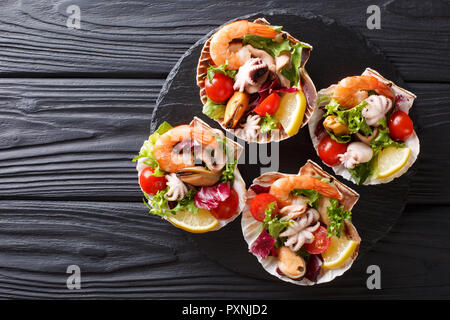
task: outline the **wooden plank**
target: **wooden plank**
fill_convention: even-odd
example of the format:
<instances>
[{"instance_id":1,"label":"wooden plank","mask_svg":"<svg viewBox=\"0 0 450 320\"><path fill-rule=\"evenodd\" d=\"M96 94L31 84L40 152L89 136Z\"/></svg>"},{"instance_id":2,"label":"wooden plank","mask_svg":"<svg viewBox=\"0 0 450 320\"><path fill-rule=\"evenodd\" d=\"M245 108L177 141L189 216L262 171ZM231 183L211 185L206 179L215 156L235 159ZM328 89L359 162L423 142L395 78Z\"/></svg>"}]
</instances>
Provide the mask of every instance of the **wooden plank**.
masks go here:
<instances>
[{"instance_id":1,"label":"wooden plank","mask_svg":"<svg viewBox=\"0 0 450 320\"><path fill-rule=\"evenodd\" d=\"M0 143L0 199L50 199L139 201L140 197L134 165L131 160L149 134L151 114L158 92L163 84L163 80L97 79L0 79L0 123L2 127ZM448 170L434 168L448 168L450 163L446 153L441 150L447 143L445 134L450 122L450 113L447 106L450 95L450 84L410 84L410 89L419 96L412 113L420 127L419 135L422 143L422 152L417 166L418 172L412 180L409 203L438 203L449 204L448 195L450 191Z\"/></svg>"},{"instance_id":2,"label":"wooden plank","mask_svg":"<svg viewBox=\"0 0 450 320\"><path fill-rule=\"evenodd\" d=\"M448 182L450 179L450 169L449 145L448 140L450 124L450 110L448 103L450 96L450 86L447 84L417 84L409 84L409 89L416 93L418 98L412 110L412 115L419 127L418 133L421 144L421 151L416 166L418 168L417 173L411 181L409 198L408 202L412 203L445 204L449 204L450 186Z\"/></svg>"},{"instance_id":3,"label":"wooden plank","mask_svg":"<svg viewBox=\"0 0 450 320\"><path fill-rule=\"evenodd\" d=\"M139 196L135 170L131 160L149 134L151 116L156 97L162 84L162 80L117 80L53 79L49 80L37 79L1 79L0 84L0 109L2 129L0 143L1 156L0 165L0 198L87 198L124 200Z\"/></svg>"},{"instance_id":4,"label":"wooden plank","mask_svg":"<svg viewBox=\"0 0 450 320\"><path fill-rule=\"evenodd\" d=\"M37 75L43 74L72 76L161 77L168 73L185 50L217 26L232 18L256 12L283 8L286 13L316 14L326 16L325 22L331 23L331 18L362 33L367 39L382 49L407 81L430 81L437 82L450 81L450 74L440 71L450 67L450 57L448 53L449 29L449 5L443 2L410 1L406 4L400 1L391 1L379 4L381 8L381 30L370 30L366 27L367 9L374 2L348 1L341 0L325 5L319 1L299 1L292 0L266 2L242 1L238 5L230 1L222 1L212 4L207 0L189 1L163 1L139 2L128 0L112 3L106 0L89 1L81 0L74 1L54 0L39 2L28 0L8 0L2 2L0 13L0 74L4 76ZM68 5L79 5L81 12L81 30L66 28ZM315 39L308 39L308 35L302 35L300 30L289 30L298 36L314 43Z\"/></svg>"},{"instance_id":5,"label":"wooden plank","mask_svg":"<svg viewBox=\"0 0 450 320\"><path fill-rule=\"evenodd\" d=\"M310 288L304 288L276 281L253 279L231 272L205 257L186 239L184 233L156 217L147 215L142 203L57 201L0 201L0 298L216 298L221 299L266 298L269 292L272 299L336 298L337 291L340 298L412 298L449 297L450 281L447 271L450 260L450 252L446 246L450 239L447 231L450 226L447 216L448 207L437 207L420 206L409 207L403 217L388 236L377 244L374 250L358 260L351 270L331 284ZM366 288L366 267L372 264L380 265L382 290L372 292ZM66 268L73 263L81 268L81 290L68 290L66 286Z\"/></svg>"}]
</instances>

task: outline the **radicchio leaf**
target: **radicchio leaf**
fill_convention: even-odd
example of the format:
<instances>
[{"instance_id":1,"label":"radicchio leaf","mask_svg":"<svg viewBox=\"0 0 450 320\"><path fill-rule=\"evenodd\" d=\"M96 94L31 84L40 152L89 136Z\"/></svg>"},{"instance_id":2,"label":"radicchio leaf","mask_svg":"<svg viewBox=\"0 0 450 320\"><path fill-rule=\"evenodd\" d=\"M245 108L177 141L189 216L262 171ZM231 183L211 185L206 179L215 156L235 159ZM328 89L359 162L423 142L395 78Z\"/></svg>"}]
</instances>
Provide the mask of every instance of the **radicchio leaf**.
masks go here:
<instances>
[{"instance_id":1,"label":"radicchio leaf","mask_svg":"<svg viewBox=\"0 0 450 320\"><path fill-rule=\"evenodd\" d=\"M272 91L276 91L278 93L289 93L298 92L299 90L298 88L293 87L289 88L283 88L275 90Z\"/></svg>"},{"instance_id":2,"label":"radicchio leaf","mask_svg":"<svg viewBox=\"0 0 450 320\"><path fill-rule=\"evenodd\" d=\"M260 185L254 184L250 187L256 194L264 193L268 193L270 190L270 186L266 187Z\"/></svg>"},{"instance_id":3,"label":"radicchio leaf","mask_svg":"<svg viewBox=\"0 0 450 320\"><path fill-rule=\"evenodd\" d=\"M272 80L268 80L263 84L258 92L259 96L259 98L254 101L249 107L250 111L256 107L266 98L271 94L274 92L281 93L288 93L300 91L298 89L293 87L291 88L282 88L280 83L277 77Z\"/></svg>"},{"instance_id":4,"label":"radicchio leaf","mask_svg":"<svg viewBox=\"0 0 450 320\"><path fill-rule=\"evenodd\" d=\"M225 201L230 195L231 191L230 186L230 182L228 181L214 186L208 187L203 187L195 194L194 201L195 205L199 208L210 210L214 209L218 207L219 203Z\"/></svg>"},{"instance_id":5,"label":"radicchio leaf","mask_svg":"<svg viewBox=\"0 0 450 320\"><path fill-rule=\"evenodd\" d=\"M260 256L264 259L271 254L274 248L274 245L276 241L267 231L263 229L261 233L251 246L250 252L256 255Z\"/></svg>"},{"instance_id":6,"label":"radicchio leaf","mask_svg":"<svg viewBox=\"0 0 450 320\"><path fill-rule=\"evenodd\" d=\"M321 267L323 263L323 259L321 255L319 254L317 255L311 254L308 259L307 265L307 269L304 277L313 282L317 281L318 274L320 273Z\"/></svg>"},{"instance_id":7,"label":"radicchio leaf","mask_svg":"<svg viewBox=\"0 0 450 320\"><path fill-rule=\"evenodd\" d=\"M258 105L259 104L267 97L274 91L272 90L277 90L281 88L278 78L273 79L275 80L269 80L264 83L260 89L258 93L259 93L260 97L258 101Z\"/></svg>"}]
</instances>

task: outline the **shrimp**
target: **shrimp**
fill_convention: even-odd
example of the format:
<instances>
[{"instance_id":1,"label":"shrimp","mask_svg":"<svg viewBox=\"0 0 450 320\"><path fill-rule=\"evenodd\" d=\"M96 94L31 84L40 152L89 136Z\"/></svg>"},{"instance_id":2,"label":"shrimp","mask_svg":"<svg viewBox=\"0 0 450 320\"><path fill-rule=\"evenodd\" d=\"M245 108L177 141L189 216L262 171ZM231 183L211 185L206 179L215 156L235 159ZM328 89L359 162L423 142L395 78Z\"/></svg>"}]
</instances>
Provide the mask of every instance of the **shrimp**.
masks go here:
<instances>
[{"instance_id":1,"label":"shrimp","mask_svg":"<svg viewBox=\"0 0 450 320\"><path fill-rule=\"evenodd\" d=\"M362 75L360 76L355 76L347 77L341 80L335 87L333 93L333 99L335 100L342 106L349 109L357 105L369 96L367 91L372 90L394 101L394 96L392 92L390 87L375 77L366 75Z\"/></svg>"},{"instance_id":2,"label":"shrimp","mask_svg":"<svg viewBox=\"0 0 450 320\"><path fill-rule=\"evenodd\" d=\"M223 65L224 63L228 62L228 68L232 70L236 70L245 63L246 60L250 58L249 54L243 54L240 49L242 49L242 44L230 46L230 43L235 39L242 39L245 35L250 34L273 39L278 34L276 30L266 25L250 22L246 20L239 20L226 25L217 31L211 39L210 48L210 54L213 61L217 66ZM247 53L248 49L244 52Z\"/></svg>"},{"instance_id":3,"label":"shrimp","mask_svg":"<svg viewBox=\"0 0 450 320\"><path fill-rule=\"evenodd\" d=\"M330 185L317 179L313 177L307 176L289 176L277 180L271 185L269 193L276 197L278 204L282 207L292 204L293 197L290 192L295 189L312 189L327 197L342 200L342 194L337 190Z\"/></svg>"},{"instance_id":4,"label":"shrimp","mask_svg":"<svg viewBox=\"0 0 450 320\"><path fill-rule=\"evenodd\" d=\"M167 172L173 173L188 167L194 166L196 157L206 163L207 167L212 171L216 172L221 170L225 164L224 160L225 156L223 151L216 139L214 134L198 127L192 127L188 125L181 125L171 129L159 137L154 146L153 153L161 169ZM183 142L188 143L182 152L178 149L178 153L174 147L178 144ZM213 159L211 159L211 151L213 151ZM199 153L197 146L201 147ZM191 151L193 145L194 155Z\"/></svg>"}]
</instances>

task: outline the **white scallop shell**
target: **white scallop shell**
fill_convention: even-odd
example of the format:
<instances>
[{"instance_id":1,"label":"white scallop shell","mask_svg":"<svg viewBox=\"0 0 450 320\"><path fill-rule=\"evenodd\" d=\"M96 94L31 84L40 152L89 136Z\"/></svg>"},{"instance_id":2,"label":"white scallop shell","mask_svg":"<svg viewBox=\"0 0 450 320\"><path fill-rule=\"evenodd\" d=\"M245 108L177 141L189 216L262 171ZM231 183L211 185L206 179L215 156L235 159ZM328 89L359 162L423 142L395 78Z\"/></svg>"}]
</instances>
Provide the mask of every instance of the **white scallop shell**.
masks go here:
<instances>
[{"instance_id":1,"label":"white scallop shell","mask_svg":"<svg viewBox=\"0 0 450 320\"><path fill-rule=\"evenodd\" d=\"M277 272L278 265L276 257L270 256L264 259L261 256L254 255L266 271L276 277L284 281L303 286L309 286L321 283L329 282L341 275L351 267L358 254L359 245L353 255L349 257L342 267L335 269L328 270L322 269L317 278L317 282L313 282L305 278L298 280L294 280L288 277L281 275ZM258 238L262 228L262 223L253 218L250 211L250 205L251 201L256 195L254 191L250 188L247 192L247 200L242 214L241 225L244 238L248 245L249 251L254 241ZM344 196L344 208L350 210L359 198L359 195L353 190L342 184L341 182L334 180L334 184ZM275 181L282 177L295 176L292 174L286 174L275 172L268 172L253 180L253 184L257 184L263 186L269 186ZM309 160L300 170L299 174L316 176L317 175L327 178L333 177L321 169L317 164ZM349 221L346 225L346 229L353 240L360 242L361 240L354 227Z\"/></svg>"},{"instance_id":2,"label":"white scallop shell","mask_svg":"<svg viewBox=\"0 0 450 320\"><path fill-rule=\"evenodd\" d=\"M244 208L246 201L246 186L244 181L236 165L234 172L234 180L232 188L237 192L239 199L239 204L237 213L233 216L228 219L224 220L219 219L219 225L215 228L209 231L214 231L218 230L222 228L232 221L237 218ZM232 146L235 151L235 156L238 160L243 148L241 145L227 138L226 137L226 142L228 146ZM207 130L219 130L217 129L212 129L210 126L200 119L196 117L190 123L191 126L200 126ZM140 173L147 165L144 164L143 161L138 161L136 167L139 178ZM163 218L167 221L167 216Z\"/></svg>"},{"instance_id":3,"label":"white scallop shell","mask_svg":"<svg viewBox=\"0 0 450 320\"><path fill-rule=\"evenodd\" d=\"M410 137L405 141L405 145L411 149L411 153L407 163L397 172L390 176L385 178L379 179L370 176L362 185L373 185L387 183L399 177L408 171L409 168L413 165L417 158L420 151L420 142L415 130ZM397 107L406 113L409 113L410 108L411 108L416 97L414 94L396 85L391 81L387 80L376 71L367 67L361 75L372 75L391 87L395 96L402 96L405 98L401 102L397 103ZM315 134L316 129L324 113L323 109L316 107L308 124L310 136L314 147L316 151L320 140ZM354 183L355 181L348 170L341 164L332 167L335 173ZM330 95L335 85L330 86L330 87L323 89L318 92L318 100L319 102L321 97Z\"/></svg>"}]
</instances>

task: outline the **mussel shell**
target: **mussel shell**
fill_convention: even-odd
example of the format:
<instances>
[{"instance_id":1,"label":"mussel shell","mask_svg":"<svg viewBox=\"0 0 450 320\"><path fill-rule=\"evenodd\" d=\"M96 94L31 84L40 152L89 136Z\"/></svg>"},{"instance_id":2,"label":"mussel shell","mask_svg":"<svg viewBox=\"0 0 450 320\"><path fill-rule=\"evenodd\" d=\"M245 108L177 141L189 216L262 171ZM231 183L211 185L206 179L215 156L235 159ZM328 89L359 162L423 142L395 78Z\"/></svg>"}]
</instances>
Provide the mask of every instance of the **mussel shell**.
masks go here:
<instances>
[{"instance_id":1,"label":"mussel shell","mask_svg":"<svg viewBox=\"0 0 450 320\"><path fill-rule=\"evenodd\" d=\"M211 186L215 184L219 181L221 176L221 172L213 172L208 170L202 166L197 166L193 167L188 167L181 170L177 171L177 177L184 182L190 184L194 186Z\"/></svg>"}]
</instances>

